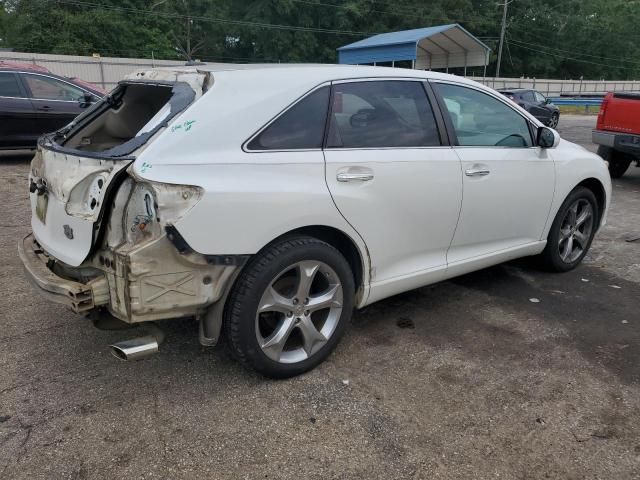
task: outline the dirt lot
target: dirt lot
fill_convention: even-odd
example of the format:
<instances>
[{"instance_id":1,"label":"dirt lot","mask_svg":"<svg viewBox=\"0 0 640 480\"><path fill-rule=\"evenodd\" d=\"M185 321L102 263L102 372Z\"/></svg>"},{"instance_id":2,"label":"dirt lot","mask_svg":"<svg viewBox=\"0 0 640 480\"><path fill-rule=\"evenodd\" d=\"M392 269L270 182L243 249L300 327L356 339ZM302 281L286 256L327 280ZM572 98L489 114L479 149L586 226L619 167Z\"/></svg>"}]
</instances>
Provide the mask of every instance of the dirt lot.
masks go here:
<instances>
[{"instance_id":1,"label":"dirt lot","mask_svg":"<svg viewBox=\"0 0 640 480\"><path fill-rule=\"evenodd\" d=\"M623 479L640 478L640 241L625 242L633 234L640 235L640 169L634 168L614 185L613 206L608 226L599 234L585 265L565 275L541 273L526 262L511 263L388 299L358 313L346 338L329 360L310 374L287 381L268 381L244 370L226 356L225 348L205 349L197 344L197 324L187 321L166 322L168 338L159 355L137 363L120 363L108 353L108 343L122 338L122 333L96 331L88 321L34 295L23 278L15 244L28 230L29 216L26 185L28 159L0 158L0 282L3 294L0 303L0 478L49 479L125 478L298 479L484 479L488 478ZM559 128L567 138L589 146L594 117L563 116Z\"/></svg>"}]
</instances>

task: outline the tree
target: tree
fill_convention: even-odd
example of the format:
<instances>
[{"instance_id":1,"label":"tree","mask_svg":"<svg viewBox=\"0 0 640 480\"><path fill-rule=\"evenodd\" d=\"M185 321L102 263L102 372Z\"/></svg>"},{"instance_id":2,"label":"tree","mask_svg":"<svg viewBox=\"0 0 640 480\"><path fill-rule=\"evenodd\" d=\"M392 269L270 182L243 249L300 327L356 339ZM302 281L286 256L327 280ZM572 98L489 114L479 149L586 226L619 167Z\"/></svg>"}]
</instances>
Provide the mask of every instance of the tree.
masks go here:
<instances>
[{"instance_id":1,"label":"tree","mask_svg":"<svg viewBox=\"0 0 640 480\"><path fill-rule=\"evenodd\" d=\"M0 0L0 47L10 47L20 51L89 55L95 52L103 55L215 61L256 62L335 62L337 47L376 33L450 23L459 23L494 49L491 59L495 63L495 49L501 21L501 7L497 0L225 0L101 0L100 4L86 0ZM513 0L509 7L506 41L501 70L502 75L561 78L636 78L640 72L640 0Z\"/></svg>"}]
</instances>

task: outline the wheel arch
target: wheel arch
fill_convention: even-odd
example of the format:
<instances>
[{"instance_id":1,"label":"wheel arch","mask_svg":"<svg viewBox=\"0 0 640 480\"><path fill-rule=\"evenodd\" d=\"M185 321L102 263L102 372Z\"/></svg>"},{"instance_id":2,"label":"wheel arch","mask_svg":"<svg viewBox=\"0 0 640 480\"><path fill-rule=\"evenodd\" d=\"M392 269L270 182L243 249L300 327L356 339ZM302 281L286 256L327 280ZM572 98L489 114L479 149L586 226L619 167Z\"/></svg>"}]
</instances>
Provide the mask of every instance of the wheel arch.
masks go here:
<instances>
[{"instance_id":1,"label":"wheel arch","mask_svg":"<svg viewBox=\"0 0 640 480\"><path fill-rule=\"evenodd\" d=\"M592 191L592 192L596 198L598 209L598 226L600 226L606 206L607 202L606 193L605 188L601 181L594 177L590 177L581 181L574 189L578 187L584 187Z\"/></svg>"},{"instance_id":2,"label":"wheel arch","mask_svg":"<svg viewBox=\"0 0 640 480\"><path fill-rule=\"evenodd\" d=\"M283 234L275 239L271 243L277 241L285 237L295 235L305 235L313 237L325 242L337 249L346 259L354 276L354 282L356 286L356 306L362 302L362 297L365 291L365 283L368 277L367 273L369 268L368 255L366 251L362 252L355 241L347 234L337 228L324 225L311 225L297 228Z\"/></svg>"}]
</instances>

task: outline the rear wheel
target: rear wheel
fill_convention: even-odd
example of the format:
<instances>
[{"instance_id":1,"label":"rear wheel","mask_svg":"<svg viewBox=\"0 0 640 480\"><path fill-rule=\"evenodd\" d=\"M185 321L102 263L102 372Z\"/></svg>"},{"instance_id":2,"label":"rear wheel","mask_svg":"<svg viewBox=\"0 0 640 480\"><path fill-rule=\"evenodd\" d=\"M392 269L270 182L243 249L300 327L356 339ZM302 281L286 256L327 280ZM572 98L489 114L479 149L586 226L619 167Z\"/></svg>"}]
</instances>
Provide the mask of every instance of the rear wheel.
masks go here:
<instances>
[{"instance_id":1,"label":"rear wheel","mask_svg":"<svg viewBox=\"0 0 640 480\"><path fill-rule=\"evenodd\" d=\"M255 256L240 275L229 299L229 303L225 311L225 332L232 351L241 363L267 376L278 378L285 378L300 374L314 367L325 359L335 347L343 334L351 316L355 290L353 276L348 263L338 250L326 243L311 237L302 236L285 239L265 248Z\"/></svg>"},{"instance_id":2,"label":"rear wheel","mask_svg":"<svg viewBox=\"0 0 640 480\"><path fill-rule=\"evenodd\" d=\"M608 162L609 166L608 167L611 178L618 178L622 177L629 167L631 163L632 159L628 156L609 147L599 146L597 153Z\"/></svg>"},{"instance_id":3,"label":"rear wheel","mask_svg":"<svg viewBox=\"0 0 640 480\"><path fill-rule=\"evenodd\" d=\"M555 218L548 235L546 248L541 255L544 264L548 269L559 272L564 272L574 269L582 260L588 251L596 231L599 220L599 215L597 201L592 191L584 187L578 187L570 193L561 206Z\"/></svg>"}]
</instances>

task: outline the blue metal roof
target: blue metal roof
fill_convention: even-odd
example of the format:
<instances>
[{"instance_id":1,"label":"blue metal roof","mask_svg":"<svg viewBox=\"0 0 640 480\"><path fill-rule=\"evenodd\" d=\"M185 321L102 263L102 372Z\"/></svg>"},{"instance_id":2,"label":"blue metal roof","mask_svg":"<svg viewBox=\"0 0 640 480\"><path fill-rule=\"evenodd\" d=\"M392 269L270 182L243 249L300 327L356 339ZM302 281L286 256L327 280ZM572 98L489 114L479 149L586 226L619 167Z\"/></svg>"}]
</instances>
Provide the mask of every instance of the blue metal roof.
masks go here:
<instances>
[{"instance_id":1,"label":"blue metal roof","mask_svg":"<svg viewBox=\"0 0 640 480\"><path fill-rule=\"evenodd\" d=\"M413 61L414 68L424 69L475 66L484 65L488 63L490 48L458 24L448 24L423 28L379 34L338 48L338 62L342 64L371 64L407 60Z\"/></svg>"},{"instance_id":2,"label":"blue metal roof","mask_svg":"<svg viewBox=\"0 0 640 480\"><path fill-rule=\"evenodd\" d=\"M457 24L450 24L416 29L385 33L379 34L338 48L339 51L369 47L393 45L408 43L416 43L422 39L442 32L459 25Z\"/></svg>"}]
</instances>

